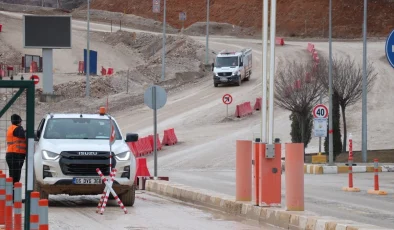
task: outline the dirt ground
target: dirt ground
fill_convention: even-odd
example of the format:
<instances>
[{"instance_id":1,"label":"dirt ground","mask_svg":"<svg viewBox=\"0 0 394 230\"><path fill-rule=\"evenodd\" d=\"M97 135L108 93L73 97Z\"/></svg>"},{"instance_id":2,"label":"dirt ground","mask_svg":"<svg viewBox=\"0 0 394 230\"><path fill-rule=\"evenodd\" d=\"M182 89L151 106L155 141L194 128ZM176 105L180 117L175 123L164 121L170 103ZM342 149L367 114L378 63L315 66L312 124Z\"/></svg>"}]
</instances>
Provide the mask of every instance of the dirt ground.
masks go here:
<instances>
[{"instance_id":1,"label":"dirt ground","mask_svg":"<svg viewBox=\"0 0 394 230\"><path fill-rule=\"evenodd\" d=\"M277 36L328 37L328 22L329 2L318 0L277 0ZM211 0L210 13L210 21L214 22L225 23L246 28L253 28L257 34L261 31L262 23L262 0L243 1L233 0ZM333 37L338 38L358 38L362 36L363 7L363 2L356 0L334 0L332 3L333 8L332 12L333 20ZM372 0L368 2L368 36L375 36L386 37L392 29L394 17L391 13L394 9L394 2L390 0ZM167 20L170 25L179 29L181 28L181 22L179 19L179 12L186 12L187 16L185 23L185 28L197 22L206 22L206 1L197 1L175 0L167 2ZM146 1L132 0L128 1L118 0L97 0L92 3L92 8L117 12L124 12L128 14L133 14L147 18L155 18L152 8L152 1ZM161 1L161 12L158 16L159 20L163 19L163 1Z\"/></svg>"}]
</instances>

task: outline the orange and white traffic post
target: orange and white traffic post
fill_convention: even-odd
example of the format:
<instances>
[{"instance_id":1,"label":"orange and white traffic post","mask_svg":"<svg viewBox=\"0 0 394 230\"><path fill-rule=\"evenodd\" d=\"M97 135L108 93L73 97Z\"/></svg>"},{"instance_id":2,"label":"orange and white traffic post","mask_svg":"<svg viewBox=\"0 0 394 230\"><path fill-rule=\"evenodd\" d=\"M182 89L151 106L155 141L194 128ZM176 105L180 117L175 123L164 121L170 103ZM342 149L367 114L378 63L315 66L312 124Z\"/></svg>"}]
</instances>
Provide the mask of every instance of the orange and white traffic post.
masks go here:
<instances>
[{"instance_id":1,"label":"orange and white traffic post","mask_svg":"<svg viewBox=\"0 0 394 230\"><path fill-rule=\"evenodd\" d=\"M13 230L22 230L22 183L18 182L17 181L14 185L14 226Z\"/></svg>"},{"instance_id":2,"label":"orange and white traffic post","mask_svg":"<svg viewBox=\"0 0 394 230\"><path fill-rule=\"evenodd\" d=\"M360 192L360 189L358 188L353 187L353 175L352 171L353 159L352 142L352 135L350 132L349 137L349 151L348 166L349 170L348 183L348 187L343 187L342 191L355 192Z\"/></svg>"},{"instance_id":3,"label":"orange and white traffic post","mask_svg":"<svg viewBox=\"0 0 394 230\"><path fill-rule=\"evenodd\" d=\"M13 228L13 183L13 179L12 177L8 177L7 179L6 177L6 196L5 215L5 230L12 230Z\"/></svg>"},{"instance_id":4,"label":"orange and white traffic post","mask_svg":"<svg viewBox=\"0 0 394 230\"><path fill-rule=\"evenodd\" d=\"M387 192L382 190L379 190L379 185L378 168L378 159L374 159L374 189L368 190L368 194L383 195L387 195Z\"/></svg>"},{"instance_id":5,"label":"orange and white traffic post","mask_svg":"<svg viewBox=\"0 0 394 230\"><path fill-rule=\"evenodd\" d=\"M1 171L0 176L0 224L3 225L5 224L5 213L6 195L6 174L3 174Z\"/></svg>"},{"instance_id":6,"label":"orange and white traffic post","mask_svg":"<svg viewBox=\"0 0 394 230\"><path fill-rule=\"evenodd\" d=\"M39 207L38 206L39 220L39 230L47 230L49 229L48 216L48 200L46 199L40 199L38 203Z\"/></svg>"}]
</instances>

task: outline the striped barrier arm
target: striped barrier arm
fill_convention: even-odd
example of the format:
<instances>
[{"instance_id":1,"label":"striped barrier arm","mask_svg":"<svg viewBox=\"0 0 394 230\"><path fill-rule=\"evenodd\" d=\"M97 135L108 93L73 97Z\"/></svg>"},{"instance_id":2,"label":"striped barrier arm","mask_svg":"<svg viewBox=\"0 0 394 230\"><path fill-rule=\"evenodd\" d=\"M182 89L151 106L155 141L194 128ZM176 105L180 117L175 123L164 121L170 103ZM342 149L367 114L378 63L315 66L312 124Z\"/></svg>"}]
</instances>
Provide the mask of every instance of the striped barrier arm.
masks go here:
<instances>
[{"instance_id":1,"label":"striped barrier arm","mask_svg":"<svg viewBox=\"0 0 394 230\"><path fill-rule=\"evenodd\" d=\"M109 193L111 192L117 202L122 210L123 210L125 214L127 214L127 210L113 189L112 186L114 179L114 177L111 178L112 183L107 180L104 176L99 168L96 169L96 170L102 180L106 185L107 190L104 199L100 212L100 214L103 214L106 204L108 200ZM114 173L116 176L116 169L114 169Z\"/></svg>"}]
</instances>

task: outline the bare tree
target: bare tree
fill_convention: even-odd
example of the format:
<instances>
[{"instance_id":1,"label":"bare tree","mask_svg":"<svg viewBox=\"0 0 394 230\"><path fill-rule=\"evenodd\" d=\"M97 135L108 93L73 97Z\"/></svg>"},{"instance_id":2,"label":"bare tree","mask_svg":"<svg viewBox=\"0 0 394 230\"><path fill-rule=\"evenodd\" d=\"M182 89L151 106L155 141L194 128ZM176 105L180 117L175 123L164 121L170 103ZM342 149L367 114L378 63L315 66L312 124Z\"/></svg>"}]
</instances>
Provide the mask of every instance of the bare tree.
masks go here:
<instances>
[{"instance_id":1,"label":"bare tree","mask_svg":"<svg viewBox=\"0 0 394 230\"><path fill-rule=\"evenodd\" d=\"M284 63L280 62L278 66L278 70L276 74L275 85L275 104L282 108L291 111L297 117L301 127L301 135L302 143L305 143L305 130L304 132L305 123L311 114L312 108L317 101L322 90L324 90L324 87L319 79L327 72L323 61L323 65L314 66L313 62L308 64L296 61L291 62L287 61Z\"/></svg>"},{"instance_id":2,"label":"bare tree","mask_svg":"<svg viewBox=\"0 0 394 230\"><path fill-rule=\"evenodd\" d=\"M338 98L338 102L341 108L344 135L343 136L342 148L344 153L346 152L347 142L346 143L347 134L346 107L354 104L360 100L362 96L362 83L363 75L362 66L356 63L354 59L352 59L348 56L343 57L333 57L332 67L333 71L332 73L333 83L333 91L337 93ZM377 75L374 70L372 63L368 63L367 68L367 91L369 92L373 86L375 80ZM322 81L323 85L328 89L329 84L328 81L328 76L323 76Z\"/></svg>"}]
</instances>

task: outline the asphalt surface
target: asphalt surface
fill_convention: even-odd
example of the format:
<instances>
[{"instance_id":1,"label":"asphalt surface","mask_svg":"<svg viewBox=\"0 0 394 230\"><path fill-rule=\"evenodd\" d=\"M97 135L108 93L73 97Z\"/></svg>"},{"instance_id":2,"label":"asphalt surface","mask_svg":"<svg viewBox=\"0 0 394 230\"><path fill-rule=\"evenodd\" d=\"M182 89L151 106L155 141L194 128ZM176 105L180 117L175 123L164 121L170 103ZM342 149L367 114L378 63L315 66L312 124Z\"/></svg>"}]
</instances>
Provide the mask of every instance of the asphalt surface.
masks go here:
<instances>
[{"instance_id":1,"label":"asphalt surface","mask_svg":"<svg viewBox=\"0 0 394 230\"><path fill-rule=\"evenodd\" d=\"M342 187L347 187L348 179L348 174L331 174L315 175L305 174L305 184L304 188L305 194L305 210L313 212L320 216L332 216L337 218L350 220L394 229L394 173L379 173L380 189L388 192L388 195L382 196L367 194L368 189L373 189L373 173L358 173L354 175L354 187L360 188L362 191L354 193L341 191ZM159 170L159 176L169 176L170 180L179 183L200 188L207 189L230 195L235 196L235 171L231 170L224 171L200 171L196 170L184 171L169 171ZM285 207L285 176L283 173L282 178L282 207Z\"/></svg>"},{"instance_id":2,"label":"asphalt surface","mask_svg":"<svg viewBox=\"0 0 394 230\"><path fill-rule=\"evenodd\" d=\"M78 196L72 197L59 195L50 197L50 206L49 211L50 229L69 230L79 229L90 230L118 230L122 229L129 230L141 230L148 229L173 230L177 229L198 230L204 229L209 230L225 230L229 229L240 230L253 230L263 228L269 230L276 229L268 225L260 225L256 222L233 216L225 215L223 213L210 210L205 210L182 202L167 198L143 191L137 191L135 206L127 208L129 214L124 214L115 201L111 201L106 208L103 215L97 214L96 209L98 201L98 196Z\"/></svg>"}]
</instances>

